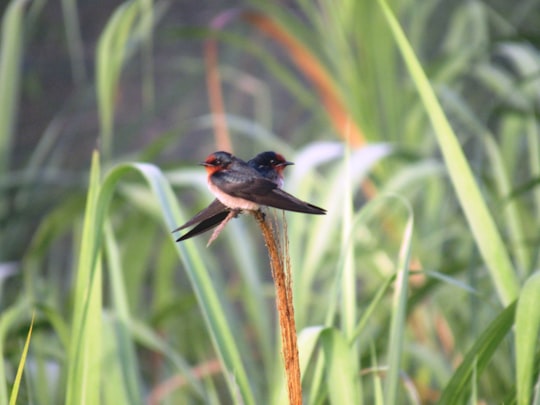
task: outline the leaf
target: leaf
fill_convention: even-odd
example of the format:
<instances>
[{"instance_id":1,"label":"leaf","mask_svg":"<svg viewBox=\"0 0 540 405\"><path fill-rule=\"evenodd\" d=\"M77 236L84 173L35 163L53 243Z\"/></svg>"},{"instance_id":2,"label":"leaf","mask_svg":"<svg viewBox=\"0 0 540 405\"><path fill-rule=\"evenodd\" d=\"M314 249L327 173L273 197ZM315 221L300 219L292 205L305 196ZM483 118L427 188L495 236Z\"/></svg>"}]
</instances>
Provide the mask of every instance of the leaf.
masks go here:
<instances>
[{"instance_id":1,"label":"leaf","mask_svg":"<svg viewBox=\"0 0 540 405\"><path fill-rule=\"evenodd\" d=\"M98 197L100 193L100 172L99 153L95 151L92 158L92 162L82 236L75 283L71 336L68 351L68 366L66 390L66 404L97 404L100 400L101 368L102 298L102 272L99 252L101 243L100 235L102 228L96 220L99 210Z\"/></svg>"},{"instance_id":2,"label":"leaf","mask_svg":"<svg viewBox=\"0 0 540 405\"><path fill-rule=\"evenodd\" d=\"M514 317L516 309L516 301L500 312L500 313L490 324L478 338L466 355L461 363L444 389L439 400L438 405L452 405L462 403L464 396L471 388L471 379L475 371L480 378L482 372L490 360L493 354L511 329L514 323Z\"/></svg>"},{"instance_id":3,"label":"leaf","mask_svg":"<svg viewBox=\"0 0 540 405\"><path fill-rule=\"evenodd\" d=\"M404 202L409 212L409 217L405 229L400 249L396 280L392 308L392 313L388 346L388 369L384 389L384 395L385 403L390 404L397 403L399 383L399 378L404 341L404 337L407 315L407 306L408 292L410 255L414 222L414 217L410 206L405 200Z\"/></svg>"},{"instance_id":4,"label":"leaf","mask_svg":"<svg viewBox=\"0 0 540 405\"><path fill-rule=\"evenodd\" d=\"M519 298L516 311L515 332L516 370L517 405L530 405L533 392L533 382L535 355L538 349L540 325L540 272L536 272L525 282Z\"/></svg>"},{"instance_id":5,"label":"leaf","mask_svg":"<svg viewBox=\"0 0 540 405\"><path fill-rule=\"evenodd\" d=\"M22 353L21 358L11 393L10 398L9 405L16 405L17 401L17 398L19 390L23 372L29 348L30 341L32 334L35 317L35 311L32 315L31 321L25 344Z\"/></svg>"},{"instance_id":6,"label":"leaf","mask_svg":"<svg viewBox=\"0 0 540 405\"><path fill-rule=\"evenodd\" d=\"M359 400L359 375L354 371L356 370L354 352L347 342L341 332L333 328L329 328L322 332L320 337L325 357L325 371L330 403L335 405L350 404L357 404Z\"/></svg>"}]
</instances>

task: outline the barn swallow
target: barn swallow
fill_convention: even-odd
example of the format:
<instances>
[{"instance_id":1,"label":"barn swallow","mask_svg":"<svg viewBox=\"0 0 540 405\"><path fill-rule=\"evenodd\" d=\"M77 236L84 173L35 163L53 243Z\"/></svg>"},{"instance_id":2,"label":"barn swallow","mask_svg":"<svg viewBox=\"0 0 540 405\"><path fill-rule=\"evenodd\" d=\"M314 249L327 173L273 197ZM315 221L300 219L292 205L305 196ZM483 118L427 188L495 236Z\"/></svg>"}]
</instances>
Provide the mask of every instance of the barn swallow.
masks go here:
<instances>
[{"instance_id":1,"label":"barn swallow","mask_svg":"<svg viewBox=\"0 0 540 405\"><path fill-rule=\"evenodd\" d=\"M216 198L209 206L201 211L183 225L172 232L184 229L195 224L197 224L194 228L178 239L177 242L193 237L209 230L217 226L229 215L230 209L227 207ZM259 154L247 162L248 165L258 171L259 174L271 181L281 188L284 182L283 175L284 169L289 165L295 164L286 160L282 155L272 151L268 151Z\"/></svg>"},{"instance_id":2,"label":"barn swallow","mask_svg":"<svg viewBox=\"0 0 540 405\"><path fill-rule=\"evenodd\" d=\"M229 153L220 151L212 154L201 164L206 167L208 175L207 182L209 189L224 205L233 210L245 210L254 211L259 210L261 206L266 206L296 212L321 215L325 214L326 210L303 201L280 189L276 183L266 178L242 160L235 157Z\"/></svg>"},{"instance_id":3,"label":"barn swallow","mask_svg":"<svg viewBox=\"0 0 540 405\"><path fill-rule=\"evenodd\" d=\"M290 165L294 165L294 163L286 160L282 155L273 151L267 151L259 154L247 162L249 166L256 170L264 177L275 183L279 188L283 188L284 180L283 172L286 167Z\"/></svg>"}]
</instances>

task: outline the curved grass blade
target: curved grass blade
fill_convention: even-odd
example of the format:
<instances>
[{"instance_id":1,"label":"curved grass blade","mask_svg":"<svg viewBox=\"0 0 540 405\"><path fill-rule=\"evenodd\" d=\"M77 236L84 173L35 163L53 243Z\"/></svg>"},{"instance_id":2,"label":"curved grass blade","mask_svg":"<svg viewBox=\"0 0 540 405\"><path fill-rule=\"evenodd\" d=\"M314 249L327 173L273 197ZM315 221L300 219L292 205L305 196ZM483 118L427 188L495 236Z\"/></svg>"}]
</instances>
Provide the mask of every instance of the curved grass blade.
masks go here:
<instances>
[{"instance_id":1,"label":"curved grass blade","mask_svg":"<svg viewBox=\"0 0 540 405\"><path fill-rule=\"evenodd\" d=\"M516 309L516 301L504 309L500 313L491 323L478 338L461 363L444 389L438 403L440 405L451 405L463 403L463 397L471 390L471 379L475 371L479 377L489 362L492 356L514 324L514 317Z\"/></svg>"},{"instance_id":2,"label":"curved grass blade","mask_svg":"<svg viewBox=\"0 0 540 405\"><path fill-rule=\"evenodd\" d=\"M242 404L253 404L258 403L255 399L255 394L250 385L249 379L241 357L237 341L225 312L226 306L220 294L216 289L200 255L195 249L195 245L189 242L181 244L175 244L176 249L185 267L198 300L216 351L225 369L225 376L232 396L237 403L241 400L235 397L239 391ZM175 196L169 184L159 169L154 165L142 163L121 164L112 169L105 178L99 197L95 218L96 229L101 229L104 223L109 204L118 182L125 174L135 171L142 175L150 187L160 207L167 231L174 228L180 215ZM101 244L102 232L97 232L95 249ZM92 257L97 258L97 249Z\"/></svg>"}]
</instances>

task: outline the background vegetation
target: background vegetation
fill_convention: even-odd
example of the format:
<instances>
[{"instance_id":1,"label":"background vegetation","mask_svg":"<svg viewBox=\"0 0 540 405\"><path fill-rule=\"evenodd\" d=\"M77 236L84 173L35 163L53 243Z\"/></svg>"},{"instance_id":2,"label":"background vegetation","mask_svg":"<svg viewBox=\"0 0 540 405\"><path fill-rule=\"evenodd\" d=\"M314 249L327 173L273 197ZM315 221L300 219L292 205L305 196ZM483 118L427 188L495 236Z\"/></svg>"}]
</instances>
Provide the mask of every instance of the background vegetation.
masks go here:
<instances>
[{"instance_id":1,"label":"background vegetation","mask_svg":"<svg viewBox=\"0 0 540 405\"><path fill-rule=\"evenodd\" d=\"M234 220L209 249L205 235L178 245L170 232L211 200L199 162L216 149L229 148L246 160L262 150L278 150L297 165L287 168L285 189L328 210L325 218L286 213L305 404L540 403L538 390L540 305L540 139L537 120L540 104L540 8L537 1L358 1L222 2L208 5L143 0L91 3L10 0L3 7L0 62L0 349L0 402L43 404L197 403L282 404L286 398L270 274L263 242L251 217Z\"/></svg>"}]
</instances>

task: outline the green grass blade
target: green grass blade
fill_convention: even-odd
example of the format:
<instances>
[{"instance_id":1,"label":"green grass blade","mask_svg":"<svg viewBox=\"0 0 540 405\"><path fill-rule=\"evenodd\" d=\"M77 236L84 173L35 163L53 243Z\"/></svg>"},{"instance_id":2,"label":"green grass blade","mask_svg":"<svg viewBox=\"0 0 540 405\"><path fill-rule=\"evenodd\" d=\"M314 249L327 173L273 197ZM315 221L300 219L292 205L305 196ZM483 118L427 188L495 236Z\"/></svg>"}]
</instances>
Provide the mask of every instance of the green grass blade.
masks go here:
<instances>
[{"instance_id":1,"label":"green grass blade","mask_svg":"<svg viewBox=\"0 0 540 405\"><path fill-rule=\"evenodd\" d=\"M537 158L540 156L540 140L538 135L539 127L534 113L529 113L526 122L527 127L528 151L528 155L531 178L540 179L540 159ZM534 206L537 220L540 221L540 187L536 187L534 190Z\"/></svg>"},{"instance_id":2,"label":"green grass blade","mask_svg":"<svg viewBox=\"0 0 540 405\"><path fill-rule=\"evenodd\" d=\"M516 310L515 331L516 372L517 402L518 405L528 405L531 401L533 390L533 381L535 354L538 350L538 339L540 328L540 273L537 272L526 281L520 294Z\"/></svg>"},{"instance_id":3,"label":"green grass blade","mask_svg":"<svg viewBox=\"0 0 540 405\"><path fill-rule=\"evenodd\" d=\"M114 314L106 313L103 318L103 327L102 331L103 341L103 352L102 365L103 369L106 373L106 384L103 384L102 391L102 404L106 405L125 404L143 404L143 397L137 388L130 385L131 371L137 371L127 369L128 364L133 363L130 357L130 352L133 345L127 338L127 329L125 323L116 318ZM128 340L129 346L124 348L123 344Z\"/></svg>"},{"instance_id":4,"label":"green grass blade","mask_svg":"<svg viewBox=\"0 0 540 405\"><path fill-rule=\"evenodd\" d=\"M118 380L114 385L114 390L110 390L115 399L108 402L112 404L118 403L141 404L142 394L138 383L140 379L138 374L139 366L136 356L134 343L128 329L130 317L127 295L125 290L119 249L113 234L112 228L108 222L105 227L105 246L113 305L115 316L106 317L105 334L110 335L103 341L111 346L111 350L104 349L104 353L107 357L104 361L104 368L111 371L114 366ZM115 397L119 392L123 393L121 398Z\"/></svg>"},{"instance_id":5,"label":"green grass blade","mask_svg":"<svg viewBox=\"0 0 540 405\"><path fill-rule=\"evenodd\" d=\"M414 220L412 209L409 204L405 202L409 212L409 217L405 229L399 255L399 260L395 285L395 290L393 299L389 341L388 346L388 370L385 381L384 390L385 403L392 404L397 403L399 383L399 378L407 313L408 286L409 278L409 266Z\"/></svg>"},{"instance_id":6,"label":"green grass blade","mask_svg":"<svg viewBox=\"0 0 540 405\"><path fill-rule=\"evenodd\" d=\"M512 303L497 316L477 339L461 363L444 389L439 400L438 405L454 405L459 403L463 403L464 396L468 393L471 388L471 378L475 371L479 377L489 362L492 356L514 324L514 317L516 309L516 303Z\"/></svg>"},{"instance_id":7,"label":"green grass blade","mask_svg":"<svg viewBox=\"0 0 540 405\"><path fill-rule=\"evenodd\" d=\"M24 8L27 2L26 0L12 0L5 10L2 20L2 29L0 57L0 176L3 176L6 171L9 167L11 152L11 146L16 119L19 97L19 87L21 70L20 67L22 58L23 36Z\"/></svg>"},{"instance_id":8,"label":"green grass blade","mask_svg":"<svg viewBox=\"0 0 540 405\"><path fill-rule=\"evenodd\" d=\"M502 210L506 221L508 232L508 241L514 253L518 274L527 274L530 268L530 256L529 247L525 244L526 238L520 218L520 205L518 199L510 199L506 201ZM483 138L486 149L494 174L494 179L496 183L501 197L508 196L511 192L511 183L500 149L495 141L494 137L486 134Z\"/></svg>"},{"instance_id":9,"label":"green grass blade","mask_svg":"<svg viewBox=\"0 0 540 405\"><path fill-rule=\"evenodd\" d=\"M330 403L335 405L350 404L359 404L359 399L358 375L356 372L356 364L354 352L344 336L337 329L329 328L322 332L320 337L325 357L325 369Z\"/></svg>"},{"instance_id":10,"label":"green grass blade","mask_svg":"<svg viewBox=\"0 0 540 405\"><path fill-rule=\"evenodd\" d=\"M92 163L79 259L75 284L73 311L73 318L69 349L67 382L66 389L66 404L97 404L100 400L102 312L102 273L99 255L100 240L98 236L101 232L101 228L96 222L100 189L100 173L99 154L95 151L92 158Z\"/></svg>"},{"instance_id":11,"label":"green grass blade","mask_svg":"<svg viewBox=\"0 0 540 405\"><path fill-rule=\"evenodd\" d=\"M140 4L136 1L129 1L118 7L110 19L104 31L99 40L97 49L96 64L97 97L101 131L101 138L104 161L109 162L112 156L112 142L113 133L115 104L117 87L122 67L126 57L126 46L131 34L132 29L140 9Z\"/></svg>"},{"instance_id":12,"label":"green grass blade","mask_svg":"<svg viewBox=\"0 0 540 405\"><path fill-rule=\"evenodd\" d=\"M385 405L384 398L383 385L382 378L378 373L374 373L373 382L373 389L375 393L375 401L376 405Z\"/></svg>"},{"instance_id":13,"label":"green grass blade","mask_svg":"<svg viewBox=\"0 0 540 405\"><path fill-rule=\"evenodd\" d=\"M226 371L225 375L231 394L236 402L236 392L240 392L244 404L256 404L254 393L250 385L247 373L241 358L238 344L225 311L226 306L219 291L215 289L213 281L204 264L201 254L195 250L195 244L190 241L180 244L175 244L178 254L183 262L198 300L216 351L222 362ZM106 177L101 191L97 209L96 220L98 227L102 226L113 194L120 179L127 173L135 171L141 174L148 183L159 206L168 232L176 227L180 216L175 196L168 182L158 168L150 164L138 163L117 165Z\"/></svg>"},{"instance_id":14,"label":"green grass blade","mask_svg":"<svg viewBox=\"0 0 540 405\"><path fill-rule=\"evenodd\" d=\"M340 289L341 301L341 309L340 317L342 324L342 328L348 341L350 341L357 321L356 270L354 259L354 243L349 243L352 232L353 220L353 184L351 180L350 150L347 146L343 160L344 166L344 192L342 196L343 202L342 210L343 214L342 219L342 237L341 245L343 248L341 255L343 262L343 266Z\"/></svg>"},{"instance_id":15,"label":"green grass blade","mask_svg":"<svg viewBox=\"0 0 540 405\"><path fill-rule=\"evenodd\" d=\"M497 137L480 119L464 99L451 91L443 90L441 96L447 109L452 116L464 126L468 127L468 132L475 133L481 139L483 148L487 157L488 157L494 183L497 188L499 199L507 198L496 213L502 212L506 221L503 222L508 230L507 243L510 247L509 250L513 255L516 265L516 272L521 276L528 273L531 267L531 259L530 248L526 243L526 238L520 213L525 213L520 200L511 197L512 191L512 174L516 165L513 160L520 154L515 145L515 130L501 130L502 134L498 136L502 138L500 144L496 141Z\"/></svg>"},{"instance_id":16,"label":"green grass blade","mask_svg":"<svg viewBox=\"0 0 540 405\"><path fill-rule=\"evenodd\" d=\"M321 335L327 328L320 326L314 326L303 329L298 335L299 357L302 377L304 377L308 365L312 357L316 347L316 345Z\"/></svg>"},{"instance_id":17,"label":"green grass blade","mask_svg":"<svg viewBox=\"0 0 540 405\"><path fill-rule=\"evenodd\" d=\"M359 322L358 322L352 335L352 339L357 339L366 326L368 321L374 314L376 307L380 304L384 297L386 292L394 281L397 276L393 275L387 278L370 301L368 307L364 310Z\"/></svg>"},{"instance_id":18,"label":"green grass blade","mask_svg":"<svg viewBox=\"0 0 540 405\"><path fill-rule=\"evenodd\" d=\"M371 360L372 368L376 371L372 373L373 377L373 381L374 401L375 405L384 405L384 396L382 384L382 379L380 373L377 372L379 365L378 367L377 353L373 343L370 344Z\"/></svg>"},{"instance_id":19,"label":"green grass blade","mask_svg":"<svg viewBox=\"0 0 540 405\"><path fill-rule=\"evenodd\" d=\"M77 4L75 0L62 0L62 10L65 29L65 36L69 52L73 80L75 84L81 85L86 78L86 70L84 62L84 48L81 33L77 8Z\"/></svg>"},{"instance_id":20,"label":"green grass blade","mask_svg":"<svg viewBox=\"0 0 540 405\"><path fill-rule=\"evenodd\" d=\"M396 18L385 0L378 0L408 69L415 84L432 124L453 185L482 257L490 273L500 299L503 305L507 305L516 298L519 290L519 284L507 251L474 178L471 170L457 139L414 52Z\"/></svg>"},{"instance_id":21,"label":"green grass blade","mask_svg":"<svg viewBox=\"0 0 540 405\"><path fill-rule=\"evenodd\" d=\"M0 353L5 354L4 347L5 339L10 328L12 328L17 325L21 318L26 316L28 309L28 304L26 300L22 300L13 306L2 311L0 318ZM0 361L0 404L8 404L8 394L6 382L6 371L5 366L7 363L3 361Z\"/></svg>"},{"instance_id":22,"label":"green grass blade","mask_svg":"<svg viewBox=\"0 0 540 405\"><path fill-rule=\"evenodd\" d=\"M33 329L34 322L35 316L33 312L30 325L26 340L21 357L21 359L18 367L16 376L11 393L10 398L9 405L16 405L17 401L17 398L19 390L23 372L26 361Z\"/></svg>"},{"instance_id":23,"label":"green grass blade","mask_svg":"<svg viewBox=\"0 0 540 405\"><path fill-rule=\"evenodd\" d=\"M469 403L472 404L477 404L478 402L478 379L476 363L473 366L470 385L471 385L471 394L469 399Z\"/></svg>"}]
</instances>

